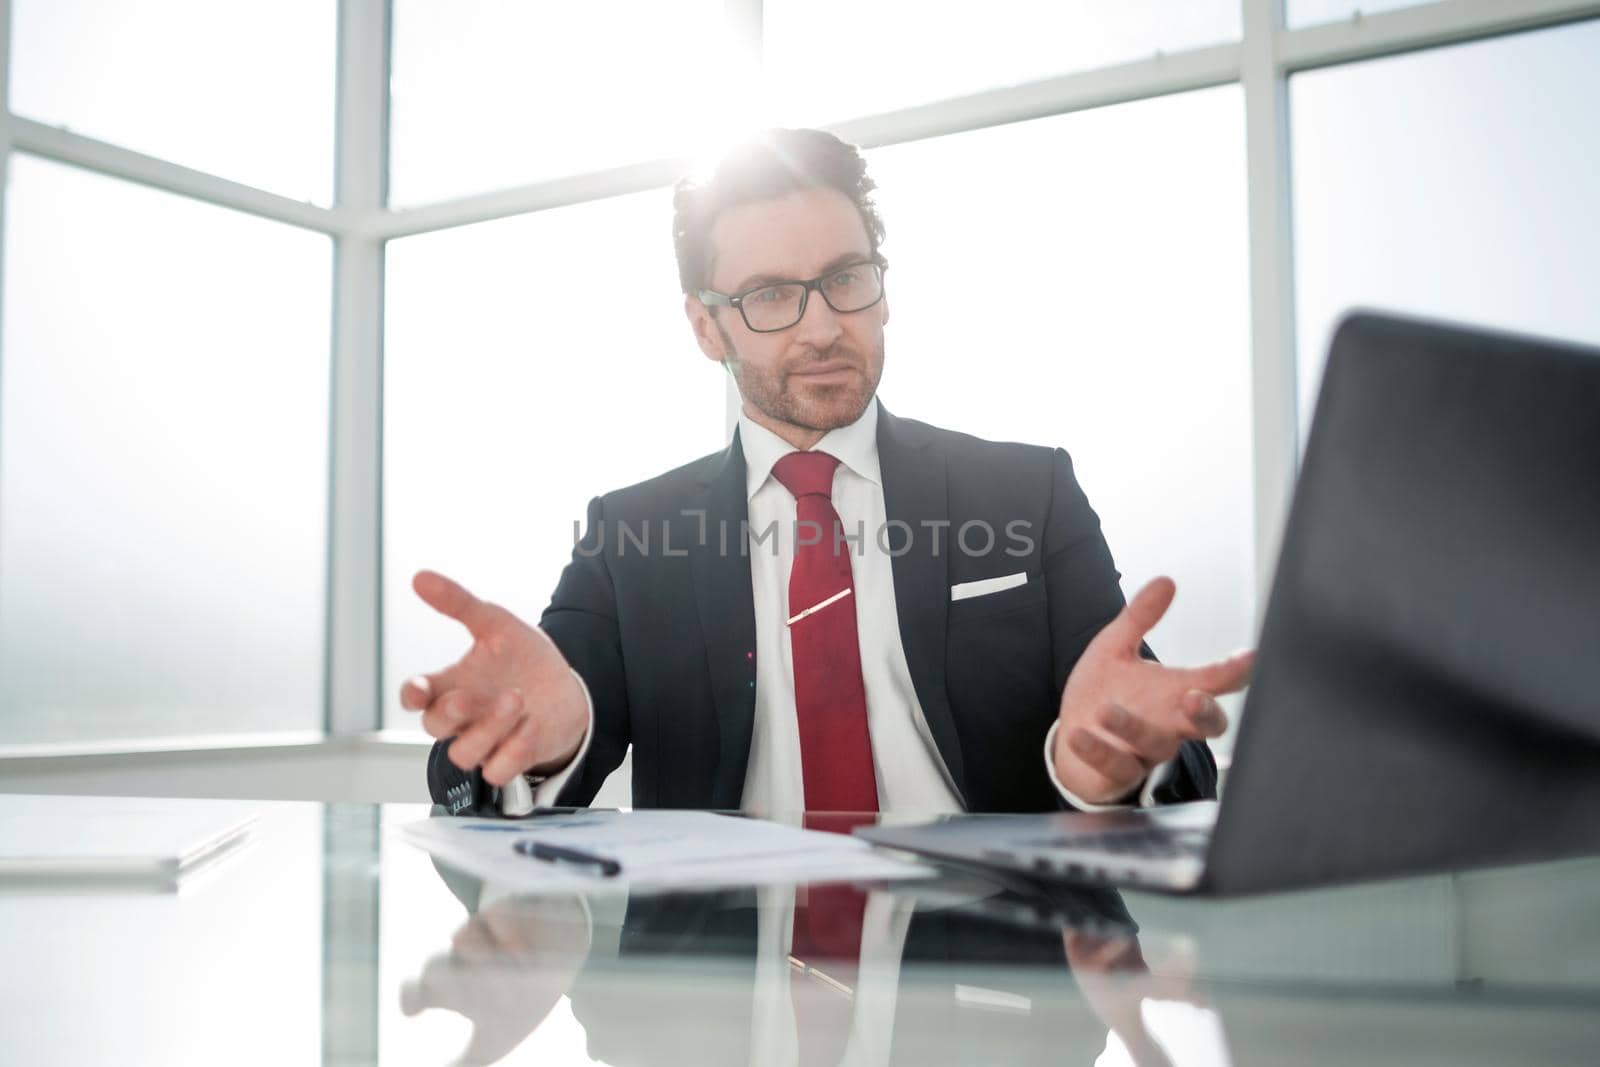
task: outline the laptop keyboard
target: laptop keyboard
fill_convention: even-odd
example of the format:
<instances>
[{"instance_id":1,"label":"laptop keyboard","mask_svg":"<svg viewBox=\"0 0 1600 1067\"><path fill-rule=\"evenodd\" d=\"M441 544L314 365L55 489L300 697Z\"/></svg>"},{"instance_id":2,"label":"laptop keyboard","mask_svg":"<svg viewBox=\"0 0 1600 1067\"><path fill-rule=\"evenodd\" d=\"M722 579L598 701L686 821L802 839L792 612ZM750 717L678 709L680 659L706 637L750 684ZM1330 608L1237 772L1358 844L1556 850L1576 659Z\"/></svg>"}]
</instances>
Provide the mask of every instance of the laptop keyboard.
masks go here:
<instances>
[{"instance_id":1,"label":"laptop keyboard","mask_svg":"<svg viewBox=\"0 0 1600 1067\"><path fill-rule=\"evenodd\" d=\"M1043 849L1086 849L1121 855L1157 859L1188 857L1204 858L1210 835L1202 830L1147 829L1079 834L1064 834L1035 838L1020 842L1019 846Z\"/></svg>"}]
</instances>

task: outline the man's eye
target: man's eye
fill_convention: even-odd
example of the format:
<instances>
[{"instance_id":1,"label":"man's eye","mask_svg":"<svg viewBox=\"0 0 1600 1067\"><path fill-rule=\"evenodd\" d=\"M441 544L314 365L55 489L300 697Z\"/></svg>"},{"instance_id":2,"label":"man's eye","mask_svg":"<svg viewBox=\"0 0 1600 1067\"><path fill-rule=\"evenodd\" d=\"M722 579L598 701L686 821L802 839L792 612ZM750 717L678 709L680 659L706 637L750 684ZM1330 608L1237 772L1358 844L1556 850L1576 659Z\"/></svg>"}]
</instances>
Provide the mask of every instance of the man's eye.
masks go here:
<instances>
[{"instance_id":1,"label":"man's eye","mask_svg":"<svg viewBox=\"0 0 1600 1067\"><path fill-rule=\"evenodd\" d=\"M783 299L783 294L781 289L774 287L759 290L747 297L750 302L759 303L768 303L777 302Z\"/></svg>"},{"instance_id":2,"label":"man's eye","mask_svg":"<svg viewBox=\"0 0 1600 1067\"><path fill-rule=\"evenodd\" d=\"M853 285L858 281L860 274L859 268L848 268L833 275L829 280L828 285L837 288L843 288Z\"/></svg>"}]
</instances>

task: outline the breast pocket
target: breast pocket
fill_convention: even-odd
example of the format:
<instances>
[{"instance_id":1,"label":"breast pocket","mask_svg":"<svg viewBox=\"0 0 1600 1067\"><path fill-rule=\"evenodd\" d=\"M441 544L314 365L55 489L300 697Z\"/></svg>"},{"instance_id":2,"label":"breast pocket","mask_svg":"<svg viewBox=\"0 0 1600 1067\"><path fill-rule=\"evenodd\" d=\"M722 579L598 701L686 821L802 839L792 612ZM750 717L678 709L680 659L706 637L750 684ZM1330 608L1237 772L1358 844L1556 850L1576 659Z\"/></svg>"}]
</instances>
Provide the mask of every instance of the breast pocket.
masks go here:
<instances>
[{"instance_id":1,"label":"breast pocket","mask_svg":"<svg viewBox=\"0 0 1600 1067\"><path fill-rule=\"evenodd\" d=\"M961 726L964 742L980 743L985 737L1000 745L1015 745L1019 737L1043 736L1057 701L1051 690L1051 650L1047 592L1042 576L1034 576L1024 585L950 602L946 652L946 687Z\"/></svg>"},{"instance_id":2,"label":"breast pocket","mask_svg":"<svg viewBox=\"0 0 1600 1067\"><path fill-rule=\"evenodd\" d=\"M1026 583L995 592L952 601L949 606L949 621L951 626L1017 612L1045 603L1047 593L1041 576L1030 576Z\"/></svg>"}]
</instances>

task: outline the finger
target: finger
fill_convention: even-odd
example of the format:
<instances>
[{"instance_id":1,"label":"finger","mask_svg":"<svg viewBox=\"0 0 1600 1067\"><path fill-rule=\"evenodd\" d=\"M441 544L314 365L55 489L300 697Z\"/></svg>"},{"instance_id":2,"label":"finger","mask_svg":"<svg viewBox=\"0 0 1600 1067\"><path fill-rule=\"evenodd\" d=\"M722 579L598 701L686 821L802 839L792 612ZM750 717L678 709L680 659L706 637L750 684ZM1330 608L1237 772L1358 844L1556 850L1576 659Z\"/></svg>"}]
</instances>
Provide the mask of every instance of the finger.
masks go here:
<instances>
[{"instance_id":1,"label":"finger","mask_svg":"<svg viewBox=\"0 0 1600 1067\"><path fill-rule=\"evenodd\" d=\"M407 710L427 712L433 708L439 698L459 687L460 663L431 674L415 675L403 681L400 692L401 705Z\"/></svg>"},{"instance_id":2,"label":"finger","mask_svg":"<svg viewBox=\"0 0 1600 1067\"><path fill-rule=\"evenodd\" d=\"M408 1015L415 1015L429 1009L442 1008L455 1011L465 998L462 994L470 991L462 989L461 971L456 960L448 953L429 958L420 975L402 984L401 995L401 1010Z\"/></svg>"},{"instance_id":3,"label":"finger","mask_svg":"<svg viewBox=\"0 0 1600 1067\"><path fill-rule=\"evenodd\" d=\"M1214 738L1222 735L1228 727L1228 716L1216 699L1209 694L1198 690L1191 690L1182 697L1181 708L1187 722L1196 738Z\"/></svg>"},{"instance_id":4,"label":"finger","mask_svg":"<svg viewBox=\"0 0 1600 1067\"><path fill-rule=\"evenodd\" d=\"M400 991L400 1006L403 1014L409 1017L416 1016L431 1006L427 1000L420 981L413 979L408 979L402 983Z\"/></svg>"},{"instance_id":5,"label":"finger","mask_svg":"<svg viewBox=\"0 0 1600 1067\"><path fill-rule=\"evenodd\" d=\"M470 1010L472 998L471 972L454 955L446 953L432 957L425 965L421 974L408 983L410 990L402 989L402 1009L406 1009L408 1002L414 1010L407 1013L414 1014L430 1009L442 1009L460 1012Z\"/></svg>"},{"instance_id":6,"label":"finger","mask_svg":"<svg viewBox=\"0 0 1600 1067\"><path fill-rule=\"evenodd\" d=\"M412 585L414 590L422 600L437 611L462 623L474 637L481 636L488 628L493 616L493 606L477 598L462 586L441 574L423 569L414 575Z\"/></svg>"},{"instance_id":7,"label":"finger","mask_svg":"<svg viewBox=\"0 0 1600 1067\"><path fill-rule=\"evenodd\" d=\"M416 711L426 710L433 697L431 681L424 675L417 675L404 681L400 689L400 704L405 710Z\"/></svg>"},{"instance_id":8,"label":"finger","mask_svg":"<svg viewBox=\"0 0 1600 1067\"><path fill-rule=\"evenodd\" d=\"M1100 939L1099 943L1091 946L1081 962L1080 969L1105 973L1122 972L1141 972L1145 970L1137 941L1122 937L1106 937Z\"/></svg>"},{"instance_id":9,"label":"finger","mask_svg":"<svg viewBox=\"0 0 1600 1067\"><path fill-rule=\"evenodd\" d=\"M499 744L483 765L484 779L497 787L504 784L533 766L536 740L534 723L525 717Z\"/></svg>"},{"instance_id":10,"label":"finger","mask_svg":"<svg viewBox=\"0 0 1600 1067\"><path fill-rule=\"evenodd\" d=\"M1064 949L1071 969L1079 975L1092 974L1110 969L1109 964L1121 956L1125 951L1121 944L1121 938L1114 939L1105 935L1068 928L1063 933Z\"/></svg>"},{"instance_id":11,"label":"finger","mask_svg":"<svg viewBox=\"0 0 1600 1067\"><path fill-rule=\"evenodd\" d=\"M1244 650L1216 663L1186 671L1185 680L1189 688L1196 689L1215 695L1237 692L1248 684L1255 660L1255 650Z\"/></svg>"},{"instance_id":12,"label":"finger","mask_svg":"<svg viewBox=\"0 0 1600 1067\"><path fill-rule=\"evenodd\" d=\"M1135 755L1152 765L1164 762L1176 755L1182 738L1146 719L1117 705L1111 705L1101 711L1095 720L1101 729L1130 748Z\"/></svg>"},{"instance_id":13,"label":"finger","mask_svg":"<svg viewBox=\"0 0 1600 1067\"><path fill-rule=\"evenodd\" d=\"M1087 766L1107 780L1113 793L1120 795L1145 777L1148 771L1138 758L1114 746L1079 726L1068 737L1068 749Z\"/></svg>"},{"instance_id":14,"label":"finger","mask_svg":"<svg viewBox=\"0 0 1600 1067\"><path fill-rule=\"evenodd\" d=\"M473 1018L473 1028L466 1046L454 1062L465 1064L498 1064L517 1048L543 1020L557 999L553 995L550 1005L541 1012L536 1010L509 1016L490 1014Z\"/></svg>"},{"instance_id":15,"label":"finger","mask_svg":"<svg viewBox=\"0 0 1600 1067\"><path fill-rule=\"evenodd\" d=\"M434 701L422 717L423 729L433 738L442 739L462 733L464 727L493 714L496 708L497 693L457 688L446 691Z\"/></svg>"},{"instance_id":16,"label":"finger","mask_svg":"<svg viewBox=\"0 0 1600 1067\"><path fill-rule=\"evenodd\" d=\"M1161 619L1169 608L1176 594L1176 586L1171 578L1161 576L1153 579L1140 589L1115 618L1106 626L1097 639L1107 641L1120 651L1137 654L1140 643Z\"/></svg>"},{"instance_id":17,"label":"finger","mask_svg":"<svg viewBox=\"0 0 1600 1067\"><path fill-rule=\"evenodd\" d=\"M1124 950L1120 943L1104 936L1069 931L1064 934L1065 950L1071 970L1080 975L1109 971Z\"/></svg>"},{"instance_id":18,"label":"finger","mask_svg":"<svg viewBox=\"0 0 1600 1067\"><path fill-rule=\"evenodd\" d=\"M451 744L447 754L452 763L466 771L480 765L508 733L517 726L522 708L521 693L510 691L497 696L492 713L480 717L463 731Z\"/></svg>"}]
</instances>

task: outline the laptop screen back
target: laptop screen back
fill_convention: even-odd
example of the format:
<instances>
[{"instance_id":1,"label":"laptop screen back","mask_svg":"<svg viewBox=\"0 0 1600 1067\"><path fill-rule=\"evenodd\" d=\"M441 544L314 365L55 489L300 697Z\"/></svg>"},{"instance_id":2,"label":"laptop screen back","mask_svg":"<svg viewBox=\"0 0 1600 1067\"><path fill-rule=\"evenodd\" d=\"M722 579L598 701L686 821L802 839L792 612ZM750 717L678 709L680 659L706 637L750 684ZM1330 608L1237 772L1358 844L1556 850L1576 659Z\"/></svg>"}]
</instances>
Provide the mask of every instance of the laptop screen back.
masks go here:
<instances>
[{"instance_id":1,"label":"laptop screen back","mask_svg":"<svg viewBox=\"0 0 1600 1067\"><path fill-rule=\"evenodd\" d=\"M1600 649L1600 351L1368 314L1347 318L1333 341L1280 558L1232 774L1210 857L1211 883L1219 888L1261 888L1600 849Z\"/></svg>"}]
</instances>

